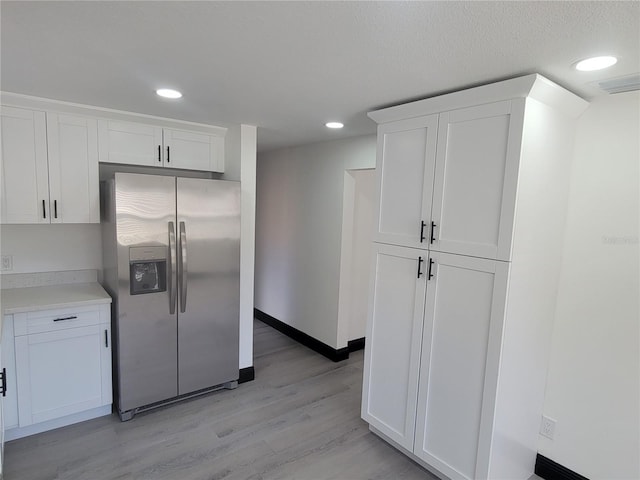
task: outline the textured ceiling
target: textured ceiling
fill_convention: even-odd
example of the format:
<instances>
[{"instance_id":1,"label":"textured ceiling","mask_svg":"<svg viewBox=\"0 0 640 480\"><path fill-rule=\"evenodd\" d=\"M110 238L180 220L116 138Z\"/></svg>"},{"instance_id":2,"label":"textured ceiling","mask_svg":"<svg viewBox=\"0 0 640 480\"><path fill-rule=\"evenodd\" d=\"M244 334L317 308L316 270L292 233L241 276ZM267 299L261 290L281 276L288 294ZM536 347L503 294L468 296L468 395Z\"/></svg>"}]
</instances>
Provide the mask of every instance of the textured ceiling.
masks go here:
<instances>
[{"instance_id":1,"label":"textured ceiling","mask_svg":"<svg viewBox=\"0 0 640 480\"><path fill-rule=\"evenodd\" d=\"M1 1L0 6L1 30L1 90L211 124L245 123L258 125L260 151L376 131L374 123L366 117L367 110L518 75L539 72L588 99L603 94L589 85L592 81L640 72L640 2L318 2L24 2ZM619 55L619 64L603 72L581 73L571 69L575 61L598 54ZM160 86L179 88L185 95L181 101L160 100L153 91ZM323 125L334 118L347 124L342 131L328 131Z\"/></svg>"}]
</instances>

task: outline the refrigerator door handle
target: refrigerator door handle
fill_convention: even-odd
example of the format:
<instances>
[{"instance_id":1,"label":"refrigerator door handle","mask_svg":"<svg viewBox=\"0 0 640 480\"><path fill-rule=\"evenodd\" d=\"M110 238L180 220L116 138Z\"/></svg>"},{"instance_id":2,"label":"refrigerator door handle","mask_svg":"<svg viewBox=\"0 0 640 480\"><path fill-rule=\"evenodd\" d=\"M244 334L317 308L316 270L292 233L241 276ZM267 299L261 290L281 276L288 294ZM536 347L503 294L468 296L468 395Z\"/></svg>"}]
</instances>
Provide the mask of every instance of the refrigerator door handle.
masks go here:
<instances>
[{"instance_id":1,"label":"refrigerator door handle","mask_svg":"<svg viewBox=\"0 0 640 480\"><path fill-rule=\"evenodd\" d=\"M169 257L169 271L167 277L170 305L170 314L175 314L177 297L177 282L173 280L176 273L176 239L174 222L168 222L169 245L169 249L168 253Z\"/></svg>"},{"instance_id":2,"label":"refrigerator door handle","mask_svg":"<svg viewBox=\"0 0 640 480\"><path fill-rule=\"evenodd\" d=\"M180 234L180 255L178 271L180 286L180 312L183 313L186 311L188 278L187 249L187 243L185 222L179 222Z\"/></svg>"}]
</instances>

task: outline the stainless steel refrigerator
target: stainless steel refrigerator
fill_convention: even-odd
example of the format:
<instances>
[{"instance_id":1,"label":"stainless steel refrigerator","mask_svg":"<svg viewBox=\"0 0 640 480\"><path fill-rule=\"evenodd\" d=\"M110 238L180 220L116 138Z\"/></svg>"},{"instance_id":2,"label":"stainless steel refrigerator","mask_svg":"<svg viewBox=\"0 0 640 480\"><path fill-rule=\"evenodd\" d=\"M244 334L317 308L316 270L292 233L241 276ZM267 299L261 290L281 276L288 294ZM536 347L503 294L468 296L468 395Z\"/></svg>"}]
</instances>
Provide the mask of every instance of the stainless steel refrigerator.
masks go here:
<instances>
[{"instance_id":1,"label":"stainless steel refrigerator","mask_svg":"<svg viewBox=\"0 0 640 480\"><path fill-rule=\"evenodd\" d=\"M236 388L239 374L239 282L240 256L240 188L237 182L139 174L115 173L114 178L101 184L104 284L113 298L114 378L115 396L121 420L128 420L137 412L219 388Z\"/></svg>"}]
</instances>

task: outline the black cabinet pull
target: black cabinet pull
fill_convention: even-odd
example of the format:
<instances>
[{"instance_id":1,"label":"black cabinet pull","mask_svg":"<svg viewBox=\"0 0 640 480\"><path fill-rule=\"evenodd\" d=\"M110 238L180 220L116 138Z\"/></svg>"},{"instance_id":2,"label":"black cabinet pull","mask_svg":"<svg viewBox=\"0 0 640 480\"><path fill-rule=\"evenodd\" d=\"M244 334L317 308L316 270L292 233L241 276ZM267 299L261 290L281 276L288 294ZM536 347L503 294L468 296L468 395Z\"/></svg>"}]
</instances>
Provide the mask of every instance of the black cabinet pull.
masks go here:
<instances>
[{"instance_id":1,"label":"black cabinet pull","mask_svg":"<svg viewBox=\"0 0 640 480\"><path fill-rule=\"evenodd\" d=\"M45 200L42 200L43 217L44 218L46 219L46 211Z\"/></svg>"},{"instance_id":2,"label":"black cabinet pull","mask_svg":"<svg viewBox=\"0 0 640 480\"><path fill-rule=\"evenodd\" d=\"M161 156L162 152L161 149L161 145L158 145L158 160L161 164L162 161Z\"/></svg>"},{"instance_id":3,"label":"black cabinet pull","mask_svg":"<svg viewBox=\"0 0 640 480\"><path fill-rule=\"evenodd\" d=\"M434 261L433 259L429 259L428 276L428 280L432 280L431 279L434 275L432 272L432 266L433 268Z\"/></svg>"},{"instance_id":4,"label":"black cabinet pull","mask_svg":"<svg viewBox=\"0 0 640 480\"><path fill-rule=\"evenodd\" d=\"M419 257L418 260L418 265L417 278L420 278L423 273L421 270L421 266L423 261L424 261L422 257Z\"/></svg>"},{"instance_id":5,"label":"black cabinet pull","mask_svg":"<svg viewBox=\"0 0 640 480\"><path fill-rule=\"evenodd\" d=\"M57 200L54 200L54 218L58 219L57 210Z\"/></svg>"},{"instance_id":6,"label":"black cabinet pull","mask_svg":"<svg viewBox=\"0 0 640 480\"><path fill-rule=\"evenodd\" d=\"M77 316L70 316L68 317L64 317L58 318L53 320L54 322L70 320L75 319L77 319Z\"/></svg>"},{"instance_id":7,"label":"black cabinet pull","mask_svg":"<svg viewBox=\"0 0 640 480\"><path fill-rule=\"evenodd\" d=\"M3 397L6 397L6 368L4 368L2 369L1 378L1 382L0 391Z\"/></svg>"},{"instance_id":8,"label":"black cabinet pull","mask_svg":"<svg viewBox=\"0 0 640 480\"><path fill-rule=\"evenodd\" d=\"M432 220L431 225L430 240L430 244L433 244L435 240L434 233L435 227L436 229L436 225Z\"/></svg>"},{"instance_id":9,"label":"black cabinet pull","mask_svg":"<svg viewBox=\"0 0 640 480\"><path fill-rule=\"evenodd\" d=\"M171 162L170 161L170 146L167 146L167 163Z\"/></svg>"},{"instance_id":10,"label":"black cabinet pull","mask_svg":"<svg viewBox=\"0 0 640 480\"><path fill-rule=\"evenodd\" d=\"M105 328L104 332L105 334L105 347L107 348L109 347L108 342L108 332Z\"/></svg>"},{"instance_id":11,"label":"black cabinet pull","mask_svg":"<svg viewBox=\"0 0 640 480\"><path fill-rule=\"evenodd\" d=\"M424 234L424 229L426 225L427 224L423 221L421 221L420 239L421 244L425 239Z\"/></svg>"}]
</instances>

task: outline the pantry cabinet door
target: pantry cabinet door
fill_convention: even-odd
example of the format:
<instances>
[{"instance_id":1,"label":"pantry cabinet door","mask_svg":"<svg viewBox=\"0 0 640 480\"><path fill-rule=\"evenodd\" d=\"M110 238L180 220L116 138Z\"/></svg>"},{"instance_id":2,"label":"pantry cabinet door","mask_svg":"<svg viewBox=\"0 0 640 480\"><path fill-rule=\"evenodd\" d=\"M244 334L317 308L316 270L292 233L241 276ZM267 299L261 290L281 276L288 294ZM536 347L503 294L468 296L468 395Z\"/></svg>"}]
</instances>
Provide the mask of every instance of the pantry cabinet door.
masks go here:
<instances>
[{"instance_id":1,"label":"pantry cabinet door","mask_svg":"<svg viewBox=\"0 0 640 480\"><path fill-rule=\"evenodd\" d=\"M0 113L0 198L1 202L0 223L7 224L50 223L46 127L44 112L2 106Z\"/></svg>"},{"instance_id":2,"label":"pantry cabinet door","mask_svg":"<svg viewBox=\"0 0 640 480\"><path fill-rule=\"evenodd\" d=\"M163 129L166 167L183 169L218 172L224 173L224 137L207 134L168 129Z\"/></svg>"},{"instance_id":3,"label":"pantry cabinet door","mask_svg":"<svg viewBox=\"0 0 640 480\"><path fill-rule=\"evenodd\" d=\"M100 223L97 127L97 120L88 118L47 113L47 122L50 194L51 223Z\"/></svg>"},{"instance_id":4,"label":"pantry cabinet door","mask_svg":"<svg viewBox=\"0 0 640 480\"><path fill-rule=\"evenodd\" d=\"M431 210L438 120L437 114L381 124L378 128L377 161L378 198L375 222L374 240L378 242L427 249Z\"/></svg>"},{"instance_id":5,"label":"pantry cabinet door","mask_svg":"<svg viewBox=\"0 0 640 480\"><path fill-rule=\"evenodd\" d=\"M508 263L484 259L431 252L432 278L428 281L422 345L414 454L452 479L464 479L487 478L489 456L495 404L508 275Z\"/></svg>"},{"instance_id":6,"label":"pantry cabinet door","mask_svg":"<svg viewBox=\"0 0 640 480\"><path fill-rule=\"evenodd\" d=\"M366 337L362 408L362 419L403 447L412 450L414 438L418 373L426 281L424 272L426 261L425 252L420 250L373 243L372 273L370 288L370 303Z\"/></svg>"},{"instance_id":7,"label":"pantry cabinet door","mask_svg":"<svg viewBox=\"0 0 640 480\"><path fill-rule=\"evenodd\" d=\"M524 109L524 99L494 103L442 113L439 118L438 145L432 219L435 224L434 239L430 248L436 251L503 260L510 260L517 183Z\"/></svg>"},{"instance_id":8,"label":"pantry cabinet door","mask_svg":"<svg viewBox=\"0 0 640 480\"><path fill-rule=\"evenodd\" d=\"M162 145L162 128L141 124L107 120L99 120L98 125L99 162L161 167L164 166L164 155Z\"/></svg>"}]
</instances>

